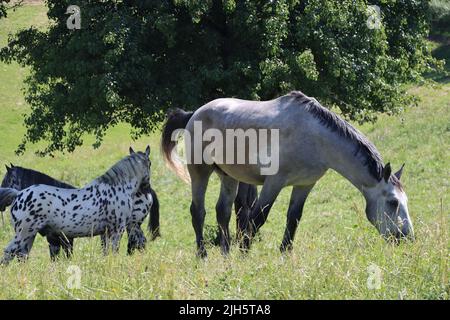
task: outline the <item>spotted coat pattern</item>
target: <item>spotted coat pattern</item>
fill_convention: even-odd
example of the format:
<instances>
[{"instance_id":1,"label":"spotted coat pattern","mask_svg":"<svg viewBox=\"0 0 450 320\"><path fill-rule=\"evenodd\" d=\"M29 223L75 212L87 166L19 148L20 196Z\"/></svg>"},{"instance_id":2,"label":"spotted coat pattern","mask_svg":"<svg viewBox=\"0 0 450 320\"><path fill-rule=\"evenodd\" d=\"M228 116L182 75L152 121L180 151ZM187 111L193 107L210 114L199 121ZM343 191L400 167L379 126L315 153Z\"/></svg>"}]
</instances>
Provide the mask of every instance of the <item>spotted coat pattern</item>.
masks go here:
<instances>
[{"instance_id":1,"label":"spotted coat pattern","mask_svg":"<svg viewBox=\"0 0 450 320\"><path fill-rule=\"evenodd\" d=\"M148 213L151 206L152 200L147 192L143 193L139 191L143 184L149 185L149 169L148 150L146 158L144 153L134 153L109 170L105 175L81 189L63 189L46 185L34 185L17 193L11 208L11 219L15 232L15 236L6 247L2 262L6 263L15 257L22 258L28 256L37 233L39 232L44 235L53 234L63 234L68 238L85 237L101 235L104 254L111 248L113 252L117 252L123 232L127 229L130 234L129 252L137 248L143 248L146 242L145 237L140 226Z\"/></svg>"}]
</instances>

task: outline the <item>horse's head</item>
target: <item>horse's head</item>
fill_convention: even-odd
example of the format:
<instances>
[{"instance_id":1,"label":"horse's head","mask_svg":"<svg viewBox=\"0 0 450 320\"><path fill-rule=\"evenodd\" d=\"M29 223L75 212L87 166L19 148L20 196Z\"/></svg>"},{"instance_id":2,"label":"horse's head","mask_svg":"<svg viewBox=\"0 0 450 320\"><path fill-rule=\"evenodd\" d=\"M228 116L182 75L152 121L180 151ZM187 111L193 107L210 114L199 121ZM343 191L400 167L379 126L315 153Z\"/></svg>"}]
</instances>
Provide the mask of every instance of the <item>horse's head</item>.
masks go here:
<instances>
[{"instance_id":1,"label":"horse's head","mask_svg":"<svg viewBox=\"0 0 450 320\"><path fill-rule=\"evenodd\" d=\"M7 170L6 174L3 179L1 184L1 188L10 188L18 189L19 181L20 183L18 173L15 166L11 164L9 168L6 164L6 170Z\"/></svg>"},{"instance_id":2,"label":"horse's head","mask_svg":"<svg viewBox=\"0 0 450 320\"><path fill-rule=\"evenodd\" d=\"M12 188L17 189L18 182L17 169L16 171L14 165L11 164L11 168L6 165L6 168L7 172L3 179L0 187L3 188ZM0 212L2 212L6 210L6 208L4 207L0 207Z\"/></svg>"},{"instance_id":3,"label":"horse's head","mask_svg":"<svg viewBox=\"0 0 450 320\"><path fill-rule=\"evenodd\" d=\"M145 152L135 152L130 146L130 156L134 157L136 161L136 162L139 166L140 171L142 174L142 178L140 186L139 191L145 194L149 194L151 190L150 185L150 167L151 163L149 158L150 152L150 146L147 146Z\"/></svg>"},{"instance_id":4,"label":"horse's head","mask_svg":"<svg viewBox=\"0 0 450 320\"><path fill-rule=\"evenodd\" d=\"M414 234L412 222L409 215L407 204L408 200L400 181L403 169L403 165L399 171L394 174L391 173L391 167L389 163L383 168L383 177L374 187L368 188L365 193L367 200L366 215L369 220L385 238L398 240L404 238L414 239Z\"/></svg>"}]
</instances>

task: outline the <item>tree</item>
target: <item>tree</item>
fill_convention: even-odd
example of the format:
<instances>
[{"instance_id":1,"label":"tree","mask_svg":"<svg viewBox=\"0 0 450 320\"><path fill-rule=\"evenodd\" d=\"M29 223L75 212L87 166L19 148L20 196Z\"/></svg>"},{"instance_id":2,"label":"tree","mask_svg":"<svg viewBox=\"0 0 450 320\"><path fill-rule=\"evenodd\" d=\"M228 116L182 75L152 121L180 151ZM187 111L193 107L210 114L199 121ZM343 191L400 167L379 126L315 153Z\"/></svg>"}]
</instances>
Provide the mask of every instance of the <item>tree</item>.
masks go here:
<instances>
[{"instance_id":1,"label":"tree","mask_svg":"<svg viewBox=\"0 0 450 320\"><path fill-rule=\"evenodd\" d=\"M11 1L9 0L1 0L0 3L0 19L7 16L7 4Z\"/></svg>"},{"instance_id":2,"label":"tree","mask_svg":"<svg viewBox=\"0 0 450 320\"><path fill-rule=\"evenodd\" d=\"M317 98L326 106L340 108L344 116L361 122L374 120L379 112L396 113L411 103L412 97L406 94L401 85L409 81L421 79L422 74L433 67L436 61L431 58L424 39L427 33L427 0L392 0L374 1L381 9L382 22L379 28L370 28L367 22L371 14L365 0L328 1L322 0L159 0L137 1L130 0L76 1L81 11L81 30L68 30L66 9L74 1L47 0L48 16L52 23L47 30L27 29L12 36L7 47L1 49L0 58L6 61L14 60L32 68L26 83L26 100L31 106L31 113L24 118L28 131L18 151L25 151L26 144L45 140L49 142L43 154L61 150L72 151L81 144L83 133L95 134L98 147L107 128L122 122L131 123L134 137L148 133L157 127L167 109L174 107L194 109L215 98L232 96L247 99L270 99L295 89Z\"/></svg>"},{"instance_id":3,"label":"tree","mask_svg":"<svg viewBox=\"0 0 450 320\"><path fill-rule=\"evenodd\" d=\"M23 1L24 0L19 0L15 1L11 6L11 0L0 0L0 19L3 18L7 17L7 11L10 9L15 9L21 5Z\"/></svg>"}]
</instances>

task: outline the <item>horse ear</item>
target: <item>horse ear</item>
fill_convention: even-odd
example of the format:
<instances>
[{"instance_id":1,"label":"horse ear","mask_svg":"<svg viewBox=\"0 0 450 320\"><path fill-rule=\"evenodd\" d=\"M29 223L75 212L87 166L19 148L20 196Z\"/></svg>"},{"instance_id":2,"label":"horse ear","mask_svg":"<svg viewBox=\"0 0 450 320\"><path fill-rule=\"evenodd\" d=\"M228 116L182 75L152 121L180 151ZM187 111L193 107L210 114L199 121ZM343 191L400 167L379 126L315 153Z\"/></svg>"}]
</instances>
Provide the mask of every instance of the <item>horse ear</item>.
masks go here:
<instances>
[{"instance_id":1,"label":"horse ear","mask_svg":"<svg viewBox=\"0 0 450 320\"><path fill-rule=\"evenodd\" d=\"M135 152L131 146L129 149L129 151L130 155L135 153Z\"/></svg>"},{"instance_id":2,"label":"horse ear","mask_svg":"<svg viewBox=\"0 0 450 320\"><path fill-rule=\"evenodd\" d=\"M7 171L8 173L11 169L12 168L8 167L8 165L5 165Z\"/></svg>"},{"instance_id":3,"label":"horse ear","mask_svg":"<svg viewBox=\"0 0 450 320\"><path fill-rule=\"evenodd\" d=\"M147 157L149 157L150 153L150 146L148 145L145 151Z\"/></svg>"},{"instance_id":4,"label":"horse ear","mask_svg":"<svg viewBox=\"0 0 450 320\"><path fill-rule=\"evenodd\" d=\"M11 169L15 167L12 163L10 163Z\"/></svg>"},{"instance_id":5,"label":"horse ear","mask_svg":"<svg viewBox=\"0 0 450 320\"><path fill-rule=\"evenodd\" d=\"M402 176L403 169L405 165L404 163L399 170L394 174L397 178L399 181L401 178L401 174Z\"/></svg>"},{"instance_id":6,"label":"horse ear","mask_svg":"<svg viewBox=\"0 0 450 320\"><path fill-rule=\"evenodd\" d=\"M390 163L387 163L384 168L383 171L383 177L386 183L387 182L388 182L391 175L392 171Z\"/></svg>"}]
</instances>

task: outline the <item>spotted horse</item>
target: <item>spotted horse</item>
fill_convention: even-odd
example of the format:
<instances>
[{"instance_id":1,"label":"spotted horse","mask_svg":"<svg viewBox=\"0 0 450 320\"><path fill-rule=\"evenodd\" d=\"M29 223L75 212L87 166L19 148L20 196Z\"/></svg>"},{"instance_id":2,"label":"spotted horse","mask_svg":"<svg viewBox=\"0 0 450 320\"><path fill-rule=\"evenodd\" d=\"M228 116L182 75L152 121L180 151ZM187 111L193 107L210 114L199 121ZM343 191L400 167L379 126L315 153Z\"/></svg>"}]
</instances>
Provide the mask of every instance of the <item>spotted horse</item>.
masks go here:
<instances>
[{"instance_id":1,"label":"spotted horse","mask_svg":"<svg viewBox=\"0 0 450 320\"><path fill-rule=\"evenodd\" d=\"M130 155L122 159L104 174L81 189L64 189L57 187L40 184L31 186L21 191L9 188L0 188L0 204L10 202L12 206L10 213L15 233L14 237L6 247L1 263L6 264L16 257L21 260L27 258L37 234L64 234L67 238L90 237L100 235L104 254L108 253L111 248L114 253L118 251L121 237L133 218L133 203L135 195L140 191L146 194L150 194L150 146L143 152L136 152L130 147Z\"/></svg>"},{"instance_id":2,"label":"spotted horse","mask_svg":"<svg viewBox=\"0 0 450 320\"><path fill-rule=\"evenodd\" d=\"M151 241L160 236L159 211L159 201L155 190L151 187L149 195L139 190L134 199L133 206L133 213L127 224L128 238L128 253L131 254L137 249L144 249L147 241L141 226L148 213L150 212L148 227L151 237ZM74 186L58 180L38 171L10 164L10 166L6 166L6 174L3 179L1 184L1 188L12 188L20 191L37 184L43 184L65 189L77 189ZM62 247L67 257L71 257L73 250L73 239L61 233L47 233L46 237L49 244L50 255L53 261L59 254ZM7 206L11 205L11 203L0 203L0 212L4 212Z\"/></svg>"}]
</instances>

